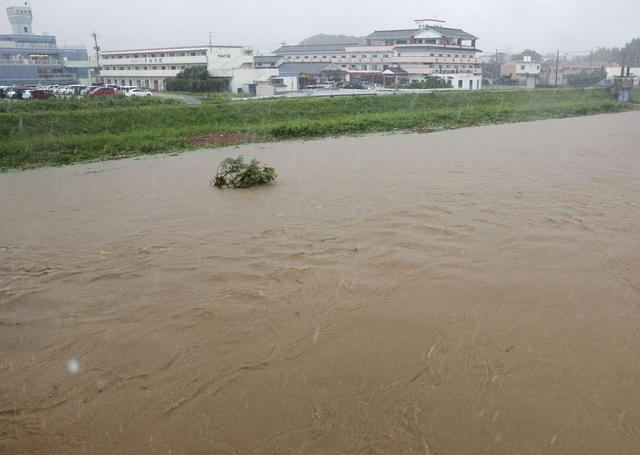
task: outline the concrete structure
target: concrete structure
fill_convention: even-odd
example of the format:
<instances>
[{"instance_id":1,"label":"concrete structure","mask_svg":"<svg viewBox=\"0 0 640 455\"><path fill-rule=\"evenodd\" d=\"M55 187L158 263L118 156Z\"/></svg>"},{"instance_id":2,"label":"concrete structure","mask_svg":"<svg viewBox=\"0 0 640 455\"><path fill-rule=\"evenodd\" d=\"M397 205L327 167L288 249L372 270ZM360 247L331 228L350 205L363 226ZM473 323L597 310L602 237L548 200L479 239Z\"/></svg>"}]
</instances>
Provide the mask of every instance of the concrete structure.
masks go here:
<instances>
[{"instance_id":1,"label":"concrete structure","mask_svg":"<svg viewBox=\"0 0 640 455\"><path fill-rule=\"evenodd\" d=\"M233 71L233 76L231 80L231 91L234 93L245 93L254 96L271 96L286 93L298 91L298 78L297 74L284 74L277 68L255 68L253 69L237 69Z\"/></svg>"},{"instance_id":2,"label":"concrete structure","mask_svg":"<svg viewBox=\"0 0 640 455\"><path fill-rule=\"evenodd\" d=\"M542 69L541 63L533 61L531 56L523 56L522 60L506 63L501 66L501 77L510 76L512 79L529 88L535 88L538 84L538 79Z\"/></svg>"},{"instance_id":3,"label":"concrete structure","mask_svg":"<svg viewBox=\"0 0 640 455\"><path fill-rule=\"evenodd\" d=\"M621 77L622 67L620 66L609 66L604 69L606 69L607 79L613 81L617 77ZM634 80L634 85L640 85L640 67L625 67L624 72L625 77L628 69L630 75Z\"/></svg>"},{"instance_id":4,"label":"concrete structure","mask_svg":"<svg viewBox=\"0 0 640 455\"><path fill-rule=\"evenodd\" d=\"M298 89L304 89L310 86L329 83L332 84L344 82L346 78L347 72L342 70L337 65L330 63L296 63L286 62L279 66L280 75L294 75L298 80Z\"/></svg>"},{"instance_id":5,"label":"concrete structure","mask_svg":"<svg viewBox=\"0 0 640 455\"><path fill-rule=\"evenodd\" d=\"M39 85L70 84L77 83L79 79L88 79L89 69L73 62L88 61L87 48L58 48L55 36L33 34L32 25L32 10L29 5L7 7L6 12L12 27L12 34L0 35L0 85L17 85L28 84Z\"/></svg>"},{"instance_id":6,"label":"concrete structure","mask_svg":"<svg viewBox=\"0 0 640 455\"><path fill-rule=\"evenodd\" d=\"M264 56L254 56L254 68L276 68L287 61L285 58L273 55L268 55Z\"/></svg>"},{"instance_id":7,"label":"concrete structure","mask_svg":"<svg viewBox=\"0 0 640 455\"><path fill-rule=\"evenodd\" d=\"M416 20L417 27L412 29L375 31L367 37L367 45L363 46L356 43L321 45L306 45L282 46L274 52L275 56L284 58L291 63L331 63L341 70L347 73L347 79L383 83L384 79L383 72L392 67L398 67L406 71L408 81L421 81L428 77L447 78L451 76L457 87L459 79L464 79L463 84L466 88L480 89L482 81L480 61L476 54L482 51L476 48L477 37L458 29L444 27L442 21L428 20Z\"/></svg>"},{"instance_id":8,"label":"concrete structure","mask_svg":"<svg viewBox=\"0 0 640 455\"><path fill-rule=\"evenodd\" d=\"M617 73L611 76L620 75L620 66L608 68L609 63L594 61L593 62L584 60L580 61L569 61L565 59L560 59L557 63L558 70L557 79L559 87L567 86L571 76L575 76L586 73L592 73L606 69L608 75L610 70L617 69ZM546 60L542 65L541 73L539 76L539 81L541 85L549 87L555 86L556 80L556 58Z\"/></svg>"},{"instance_id":9,"label":"concrete structure","mask_svg":"<svg viewBox=\"0 0 640 455\"><path fill-rule=\"evenodd\" d=\"M206 67L212 77L226 79L231 89L234 72L240 69L254 69L253 50L247 47L239 46L216 46L204 45L167 48L102 51L101 56L101 75L105 83L144 87L157 90L164 90L166 86L166 78L174 77L183 70L190 67Z\"/></svg>"}]
</instances>

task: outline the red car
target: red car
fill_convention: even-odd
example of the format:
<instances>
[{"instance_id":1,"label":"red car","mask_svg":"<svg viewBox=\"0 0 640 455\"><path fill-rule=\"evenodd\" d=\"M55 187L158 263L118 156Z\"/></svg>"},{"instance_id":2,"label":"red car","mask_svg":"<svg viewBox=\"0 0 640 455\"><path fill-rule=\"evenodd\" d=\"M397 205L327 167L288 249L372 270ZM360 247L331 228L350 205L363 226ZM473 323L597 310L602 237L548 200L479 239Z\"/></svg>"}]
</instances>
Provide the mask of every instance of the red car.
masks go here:
<instances>
[{"instance_id":1,"label":"red car","mask_svg":"<svg viewBox=\"0 0 640 455\"><path fill-rule=\"evenodd\" d=\"M101 87L92 91L87 95L90 96L107 96L114 95L118 92L115 88L111 87Z\"/></svg>"},{"instance_id":2,"label":"red car","mask_svg":"<svg viewBox=\"0 0 640 455\"><path fill-rule=\"evenodd\" d=\"M31 90L31 98L34 99L40 99L44 100L53 97L53 95L52 91L48 90L33 89L35 90Z\"/></svg>"}]
</instances>

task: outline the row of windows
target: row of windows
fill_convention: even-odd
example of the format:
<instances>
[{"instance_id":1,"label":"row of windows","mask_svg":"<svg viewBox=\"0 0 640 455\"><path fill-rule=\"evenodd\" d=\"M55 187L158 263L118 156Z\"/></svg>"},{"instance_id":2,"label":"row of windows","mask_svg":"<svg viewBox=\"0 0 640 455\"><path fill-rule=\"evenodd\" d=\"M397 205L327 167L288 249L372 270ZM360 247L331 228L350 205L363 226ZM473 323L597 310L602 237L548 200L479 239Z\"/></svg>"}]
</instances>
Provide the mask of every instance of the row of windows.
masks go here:
<instances>
[{"instance_id":1,"label":"row of windows","mask_svg":"<svg viewBox=\"0 0 640 455\"><path fill-rule=\"evenodd\" d=\"M155 90L159 90L162 86L162 82L158 80L135 80L129 79L128 82L124 79L119 80L117 79L107 79L106 82L108 84L114 84L123 86L127 86L127 85L131 87L135 86L140 87L151 88L152 84Z\"/></svg>"},{"instance_id":2,"label":"row of windows","mask_svg":"<svg viewBox=\"0 0 640 455\"><path fill-rule=\"evenodd\" d=\"M168 66L129 66L125 67L109 66L105 66L102 68L106 71L125 71L158 70L183 70L188 66L184 65L175 65L171 66L167 65ZM197 66L196 64L191 66Z\"/></svg>"},{"instance_id":3,"label":"row of windows","mask_svg":"<svg viewBox=\"0 0 640 455\"><path fill-rule=\"evenodd\" d=\"M135 58L139 58L174 57L197 56L206 56L206 51L192 51L188 52L182 52L160 53L129 54L107 55L103 55L103 59L112 59Z\"/></svg>"},{"instance_id":4,"label":"row of windows","mask_svg":"<svg viewBox=\"0 0 640 455\"><path fill-rule=\"evenodd\" d=\"M468 65L460 64L462 65L450 64L442 64L424 63L423 65L427 67L446 68L470 68L468 69L476 68L480 68L480 65L474 65L472 64Z\"/></svg>"},{"instance_id":5,"label":"row of windows","mask_svg":"<svg viewBox=\"0 0 640 455\"><path fill-rule=\"evenodd\" d=\"M329 56L325 55L321 56L317 55L290 55L286 57L290 60L303 60L318 59L327 60ZM471 59L473 55L457 54L452 55L440 53L436 55L435 53L431 53L427 56L434 57L459 58L464 58ZM392 57L388 54L359 54L361 55L353 54L349 58L377 58L381 57L386 58ZM347 54L338 56L332 54L331 60L345 59L349 57ZM408 56L425 57L428 55L423 55L412 53ZM402 56L402 54L398 52L397 56Z\"/></svg>"},{"instance_id":6,"label":"row of windows","mask_svg":"<svg viewBox=\"0 0 640 455\"><path fill-rule=\"evenodd\" d=\"M296 59L296 60L305 59L305 60L312 59L318 59L320 58L324 60L328 60L328 56L326 55L321 56L317 55L307 55L303 56L297 55L290 55L286 57L291 60ZM368 54L363 54L359 56L357 55L351 55L351 58L377 58L381 57L385 58L389 58L390 56L389 54L377 55L379 54L366 55ZM346 55L339 55L341 56L332 55L330 60L345 59L349 57Z\"/></svg>"}]
</instances>

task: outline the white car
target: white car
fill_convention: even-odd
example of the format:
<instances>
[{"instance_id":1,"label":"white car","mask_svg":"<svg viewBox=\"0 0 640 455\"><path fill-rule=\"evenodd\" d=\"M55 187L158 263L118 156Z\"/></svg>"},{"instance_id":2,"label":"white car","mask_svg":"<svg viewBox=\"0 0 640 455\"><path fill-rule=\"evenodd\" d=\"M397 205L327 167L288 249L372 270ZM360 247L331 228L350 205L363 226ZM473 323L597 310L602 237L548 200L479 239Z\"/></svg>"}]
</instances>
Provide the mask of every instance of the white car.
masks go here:
<instances>
[{"instance_id":1,"label":"white car","mask_svg":"<svg viewBox=\"0 0 640 455\"><path fill-rule=\"evenodd\" d=\"M125 95L130 97L133 96L139 97L146 96L153 96L153 95L150 91L138 88L133 88L126 92Z\"/></svg>"},{"instance_id":2,"label":"white car","mask_svg":"<svg viewBox=\"0 0 640 455\"><path fill-rule=\"evenodd\" d=\"M31 90L24 90L22 94L22 99L31 99Z\"/></svg>"},{"instance_id":3,"label":"white car","mask_svg":"<svg viewBox=\"0 0 640 455\"><path fill-rule=\"evenodd\" d=\"M82 90L86 88L86 86L80 85L70 85L61 90L60 91L61 94L65 96L71 96L78 95L81 91Z\"/></svg>"}]
</instances>

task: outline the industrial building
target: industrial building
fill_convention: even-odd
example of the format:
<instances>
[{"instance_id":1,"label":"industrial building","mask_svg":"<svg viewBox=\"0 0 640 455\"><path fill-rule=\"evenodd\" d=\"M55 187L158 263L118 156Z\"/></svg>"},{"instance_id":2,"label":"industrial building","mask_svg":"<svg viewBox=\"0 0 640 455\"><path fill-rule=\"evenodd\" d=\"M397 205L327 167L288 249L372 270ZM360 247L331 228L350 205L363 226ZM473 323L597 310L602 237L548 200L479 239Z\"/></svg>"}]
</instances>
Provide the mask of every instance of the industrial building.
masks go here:
<instances>
[{"instance_id":1,"label":"industrial building","mask_svg":"<svg viewBox=\"0 0 640 455\"><path fill-rule=\"evenodd\" d=\"M26 4L21 6L10 6L5 9L12 28L12 34L0 34L0 85L11 85L32 84L36 85L71 84L76 83L80 80L87 79L89 75L89 67L80 63L88 60L87 48L58 48L55 36L34 34L32 27L33 15L31 7Z\"/></svg>"},{"instance_id":2,"label":"industrial building","mask_svg":"<svg viewBox=\"0 0 640 455\"><path fill-rule=\"evenodd\" d=\"M416 28L397 30L383 30L375 31L367 37L367 45L355 43L322 45L286 45L278 48L270 59L264 56L259 64L276 64L282 67L281 58L291 63L321 63L332 64L340 70L346 72L348 80L367 81L383 84L386 80L383 72L390 68L401 68L406 74L405 81L422 81L433 76L449 81L454 89L475 90L482 88L482 72L479 59L477 55L480 51L476 46L478 38L460 29L445 27L443 21L425 19L416 21Z\"/></svg>"},{"instance_id":3,"label":"industrial building","mask_svg":"<svg viewBox=\"0 0 640 455\"><path fill-rule=\"evenodd\" d=\"M230 91L234 86L239 86L260 76L251 72L237 70L254 70L254 57L252 48L240 46L225 46L203 45L179 47L106 51L101 52L101 76L104 83L144 87L157 90L164 90L166 86L166 79L175 76L183 70L190 67L206 67L212 77L222 79L227 83L227 87Z\"/></svg>"}]
</instances>

